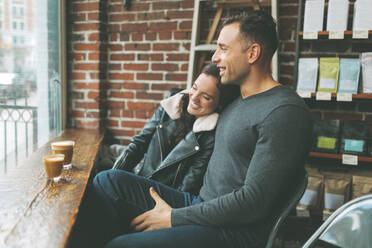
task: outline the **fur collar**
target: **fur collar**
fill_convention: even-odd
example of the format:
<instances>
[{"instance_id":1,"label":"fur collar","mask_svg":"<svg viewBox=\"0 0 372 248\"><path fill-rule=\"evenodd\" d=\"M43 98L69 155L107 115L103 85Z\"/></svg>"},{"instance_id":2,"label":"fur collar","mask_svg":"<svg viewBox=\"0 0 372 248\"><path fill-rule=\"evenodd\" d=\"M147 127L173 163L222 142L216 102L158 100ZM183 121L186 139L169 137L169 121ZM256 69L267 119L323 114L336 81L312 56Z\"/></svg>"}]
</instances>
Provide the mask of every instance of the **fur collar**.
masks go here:
<instances>
[{"instance_id":1,"label":"fur collar","mask_svg":"<svg viewBox=\"0 0 372 248\"><path fill-rule=\"evenodd\" d=\"M183 95L188 93L189 91L190 90L186 89L172 96L161 101L160 103L163 108L173 121L174 120L181 118L180 117L181 110L179 106ZM193 125L193 132L195 133L203 131L208 131L213 130L216 126L219 117L218 113L215 112L209 115L198 117L195 121Z\"/></svg>"}]
</instances>

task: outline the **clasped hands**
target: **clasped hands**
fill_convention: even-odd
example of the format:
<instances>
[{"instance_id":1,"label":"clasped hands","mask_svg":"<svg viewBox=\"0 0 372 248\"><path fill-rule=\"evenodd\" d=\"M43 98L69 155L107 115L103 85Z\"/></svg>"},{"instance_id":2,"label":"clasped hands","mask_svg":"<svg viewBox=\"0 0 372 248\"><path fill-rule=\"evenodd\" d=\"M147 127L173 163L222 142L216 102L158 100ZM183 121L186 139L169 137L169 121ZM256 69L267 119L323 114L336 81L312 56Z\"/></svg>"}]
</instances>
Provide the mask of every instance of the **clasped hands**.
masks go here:
<instances>
[{"instance_id":1,"label":"clasped hands","mask_svg":"<svg viewBox=\"0 0 372 248\"><path fill-rule=\"evenodd\" d=\"M155 207L152 209L136 217L130 224L131 229L138 232L143 231L150 231L167 228L171 228L171 213L172 209L158 194L152 186L150 189L150 194L155 202Z\"/></svg>"}]
</instances>

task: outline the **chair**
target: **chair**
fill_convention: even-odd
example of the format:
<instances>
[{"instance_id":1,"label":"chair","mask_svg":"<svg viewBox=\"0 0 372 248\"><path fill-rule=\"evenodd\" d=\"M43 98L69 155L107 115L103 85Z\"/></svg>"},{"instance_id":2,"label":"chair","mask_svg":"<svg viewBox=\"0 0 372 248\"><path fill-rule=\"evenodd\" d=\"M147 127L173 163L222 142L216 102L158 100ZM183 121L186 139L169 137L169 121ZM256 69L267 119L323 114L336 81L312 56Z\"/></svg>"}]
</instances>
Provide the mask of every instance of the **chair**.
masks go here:
<instances>
[{"instance_id":1,"label":"chair","mask_svg":"<svg viewBox=\"0 0 372 248\"><path fill-rule=\"evenodd\" d=\"M372 247L372 194L370 194L355 199L345 204L336 210L318 229L303 246L302 248L308 248L313 247L317 240L323 241L329 244L344 248L368 248Z\"/></svg>"},{"instance_id":2,"label":"chair","mask_svg":"<svg viewBox=\"0 0 372 248\"><path fill-rule=\"evenodd\" d=\"M273 247L273 244L280 226L284 220L288 215L293 208L295 208L295 207L303 195L306 189L308 182L308 178L306 174L305 175L303 179L300 183L298 187L294 190L292 197L289 200L285 205L281 207L276 218L275 218L273 227L269 235L269 236L268 240L266 244L266 248L270 248Z\"/></svg>"}]
</instances>

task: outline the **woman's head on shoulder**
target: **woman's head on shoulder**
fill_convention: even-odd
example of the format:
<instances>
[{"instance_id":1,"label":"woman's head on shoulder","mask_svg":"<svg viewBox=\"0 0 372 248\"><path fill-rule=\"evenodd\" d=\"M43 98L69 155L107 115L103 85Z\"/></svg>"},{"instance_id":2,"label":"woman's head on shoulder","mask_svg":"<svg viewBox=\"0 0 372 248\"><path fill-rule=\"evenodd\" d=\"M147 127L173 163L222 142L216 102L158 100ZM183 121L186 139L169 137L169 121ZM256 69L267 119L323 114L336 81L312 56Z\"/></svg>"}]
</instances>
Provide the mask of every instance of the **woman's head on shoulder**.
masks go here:
<instances>
[{"instance_id":1,"label":"woman's head on shoulder","mask_svg":"<svg viewBox=\"0 0 372 248\"><path fill-rule=\"evenodd\" d=\"M189 92L189 100L187 108L187 112L195 117L199 117L209 115L215 112L219 112L233 100L240 95L240 90L238 86L232 85L222 85L220 79L219 69L215 63L211 63L204 67L201 73L195 81L191 88Z\"/></svg>"}]
</instances>

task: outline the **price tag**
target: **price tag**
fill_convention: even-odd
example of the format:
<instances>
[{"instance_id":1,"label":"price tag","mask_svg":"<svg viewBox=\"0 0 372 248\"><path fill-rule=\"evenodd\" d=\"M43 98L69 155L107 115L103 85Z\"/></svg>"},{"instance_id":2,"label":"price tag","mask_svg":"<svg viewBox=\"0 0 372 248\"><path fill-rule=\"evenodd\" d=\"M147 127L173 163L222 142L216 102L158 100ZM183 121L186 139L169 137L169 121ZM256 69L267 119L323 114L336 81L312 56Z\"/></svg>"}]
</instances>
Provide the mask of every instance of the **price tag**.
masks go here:
<instances>
[{"instance_id":1,"label":"price tag","mask_svg":"<svg viewBox=\"0 0 372 248\"><path fill-rule=\"evenodd\" d=\"M305 98L311 98L311 92L309 91L297 91L297 93L300 97Z\"/></svg>"},{"instance_id":2,"label":"price tag","mask_svg":"<svg viewBox=\"0 0 372 248\"><path fill-rule=\"evenodd\" d=\"M368 39L368 30L353 30L352 38L355 39Z\"/></svg>"},{"instance_id":3,"label":"price tag","mask_svg":"<svg viewBox=\"0 0 372 248\"><path fill-rule=\"evenodd\" d=\"M318 31L304 31L303 34L303 39L318 39Z\"/></svg>"},{"instance_id":4,"label":"price tag","mask_svg":"<svg viewBox=\"0 0 372 248\"><path fill-rule=\"evenodd\" d=\"M332 94L328 92L317 92L316 95L316 100L325 101L330 101L331 99Z\"/></svg>"},{"instance_id":5,"label":"price tag","mask_svg":"<svg viewBox=\"0 0 372 248\"><path fill-rule=\"evenodd\" d=\"M358 165L358 156L356 155L342 154L342 164L353 165Z\"/></svg>"},{"instance_id":6,"label":"price tag","mask_svg":"<svg viewBox=\"0 0 372 248\"><path fill-rule=\"evenodd\" d=\"M329 39L344 39L344 31L329 31Z\"/></svg>"},{"instance_id":7,"label":"price tag","mask_svg":"<svg viewBox=\"0 0 372 248\"><path fill-rule=\"evenodd\" d=\"M352 94L350 93L337 93L337 95L336 100L338 101L351 102L352 100Z\"/></svg>"}]
</instances>

